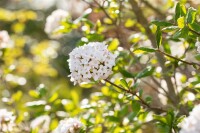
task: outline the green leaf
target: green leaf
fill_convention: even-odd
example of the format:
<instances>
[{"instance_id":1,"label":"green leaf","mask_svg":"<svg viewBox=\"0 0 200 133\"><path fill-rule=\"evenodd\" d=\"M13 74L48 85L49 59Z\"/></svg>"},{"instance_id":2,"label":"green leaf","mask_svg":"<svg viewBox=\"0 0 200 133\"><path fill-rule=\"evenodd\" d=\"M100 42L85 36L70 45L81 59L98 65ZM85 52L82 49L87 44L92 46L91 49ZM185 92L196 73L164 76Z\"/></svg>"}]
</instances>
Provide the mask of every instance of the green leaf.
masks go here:
<instances>
[{"instance_id":1,"label":"green leaf","mask_svg":"<svg viewBox=\"0 0 200 133\"><path fill-rule=\"evenodd\" d=\"M159 26L158 25L156 33L156 37L157 47L159 48L162 42L162 33Z\"/></svg>"},{"instance_id":2,"label":"green leaf","mask_svg":"<svg viewBox=\"0 0 200 133\"><path fill-rule=\"evenodd\" d=\"M180 116L177 120L176 118L175 124L177 125L183 121L186 116L184 115L182 116Z\"/></svg>"},{"instance_id":3,"label":"green leaf","mask_svg":"<svg viewBox=\"0 0 200 133\"><path fill-rule=\"evenodd\" d=\"M119 122L120 120L120 118L115 116L106 116L107 119L112 122Z\"/></svg>"},{"instance_id":4,"label":"green leaf","mask_svg":"<svg viewBox=\"0 0 200 133\"><path fill-rule=\"evenodd\" d=\"M188 11L186 15L186 22L189 23L193 23L195 20L197 11L195 11L197 10L191 7L188 9Z\"/></svg>"},{"instance_id":5,"label":"green leaf","mask_svg":"<svg viewBox=\"0 0 200 133\"><path fill-rule=\"evenodd\" d=\"M200 54L196 54L198 55L195 55L195 58L196 60L200 60Z\"/></svg>"},{"instance_id":6,"label":"green leaf","mask_svg":"<svg viewBox=\"0 0 200 133\"><path fill-rule=\"evenodd\" d=\"M147 96L145 99L145 100L149 105L152 101L152 97L151 96Z\"/></svg>"},{"instance_id":7,"label":"green leaf","mask_svg":"<svg viewBox=\"0 0 200 133\"><path fill-rule=\"evenodd\" d=\"M173 34L172 38L174 39L183 38L187 38L188 37L188 33L189 31L188 27L184 27L184 28L177 31Z\"/></svg>"},{"instance_id":8,"label":"green leaf","mask_svg":"<svg viewBox=\"0 0 200 133\"><path fill-rule=\"evenodd\" d=\"M136 78L141 78L149 76L153 74L155 68L150 66L146 67L143 71L139 72L136 76Z\"/></svg>"},{"instance_id":9,"label":"green leaf","mask_svg":"<svg viewBox=\"0 0 200 133\"><path fill-rule=\"evenodd\" d=\"M122 106L122 107L119 111L119 117L123 117L128 114L129 110L128 105L126 105Z\"/></svg>"},{"instance_id":10,"label":"green leaf","mask_svg":"<svg viewBox=\"0 0 200 133\"><path fill-rule=\"evenodd\" d=\"M51 103L51 102L55 101L58 97L58 93L54 93L49 99L48 101Z\"/></svg>"},{"instance_id":11,"label":"green leaf","mask_svg":"<svg viewBox=\"0 0 200 133\"><path fill-rule=\"evenodd\" d=\"M136 75L129 72L123 68L121 68L119 67L118 69L121 74L125 77L130 78L134 78L135 76Z\"/></svg>"},{"instance_id":12,"label":"green leaf","mask_svg":"<svg viewBox=\"0 0 200 133\"><path fill-rule=\"evenodd\" d=\"M132 111L136 114L140 111L141 107L139 103L136 101L132 101Z\"/></svg>"},{"instance_id":13,"label":"green leaf","mask_svg":"<svg viewBox=\"0 0 200 133\"><path fill-rule=\"evenodd\" d=\"M121 78L123 79L120 79L120 82L123 87L128 88L129 88L128 84L125 79Z\"/></svg>"},{"instance_id":14,"label":"green leaf","mask_svg":"<svg viewBox=\"0 0 200 133\"><path fill-rule=\"evenodd\" d=\"M164 32L171 32L176 30L180 27L176 26L168 26L170 27L166 27L161 30Z\"/></svg>"},{"instance_id":15,"label":"green leaf","mask_svg":"<svg viewBox=\"0 0 200 133\"><path fill-rule=\"evenodd\" d=\"M175 10L175 22L177 22L178 18L186 15L186 7L183 5L179 3L177 3Z\"/></svg>"},{"instance_id":16,"label":"green leaf","mask_svg":"<svg viewBox=\"0 0 200 133\"><path fill-rule=\"evenodd\" d=\"M199 33L200 33L200 25L198 23L194 22L195 23L188 24L189 28Z\"/></svg>"},{"instance_id":17,"label":"green leaf","mask_svg":"<svg viewBox=\"0 0 200 133\"><path fill-rule=\"evenodd\" d=\"M163 116L157 115L153 115L154 120L156 120L162 123L162 124L166 124L167 125L168 124L166 118Z\"/></svg>"},{"instance_id":18,"label":"green leaf","mask_svg":"<svg viewBox=\"0 0 200 133\"><path fill-rule=\"evenodd\" d=\"M178 27L182 29L183 27L184 29L185 23L185 18L183 17L179 17L177 20Z\"/></svg>"},{"instance_id":19,"label":"green leaf","mask_svg":"<svg viewBox=\"0 0 200 133\"><path fill-rule=\"evenodd\" d=\"M29 93L30 96L34 98L39 98L40 96L40 94L36 91L34 90L30 90Z\"/></svg>"},{"instance_id":20,"label":"green leaf","mask_svg":"<svg viewBox=\"0 0 200 133\"><path fill-rule=\"evenodd\" d=\"M156 50L152 48L142 47L138 48L137 47L134 51L134 52L140 50L141 51L148 52L152 53L150 52L155 52Z\"/></svg>"},{"instance_id":21,"label":"green leaf","mask_svg":"<svg viewBox=\"0 0 200 133\"><path fill-rule=\"evenodd\" d=\"M87 38L89 42L98 41L100 42L104 40L104 36L102 34L94 33L89 33L91 34L87 34L86 38Z\"/></svg>"},{"instance_id":22,"label":"green leaf","mask_svg":"<svg viewBox=\"0 0 200 133\"><path fill-rule=\"evenodd\" d=\"M172 26L174 24L167 22L163 21L159 21L155 20L157 21L152 21L151 23L156 25L157 26L162 26L167 27L168 26Z\"/></svg>"}]
</instances>

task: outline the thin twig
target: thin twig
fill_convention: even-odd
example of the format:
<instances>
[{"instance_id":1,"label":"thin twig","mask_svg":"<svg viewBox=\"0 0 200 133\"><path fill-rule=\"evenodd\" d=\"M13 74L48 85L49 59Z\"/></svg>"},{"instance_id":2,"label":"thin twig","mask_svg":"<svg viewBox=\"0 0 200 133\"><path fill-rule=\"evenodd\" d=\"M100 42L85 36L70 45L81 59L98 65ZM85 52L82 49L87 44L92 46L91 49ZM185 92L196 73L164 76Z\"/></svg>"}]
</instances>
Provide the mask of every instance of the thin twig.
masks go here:
<instances>
[{"instance_id":1,"label":"thin twig","mask_svg":"<svg viewBox=\"0 0 200 133\"><path fill-rule=\"evenodd\" d=\"M163 13L157 8L152 5L146 0L141 0L141 2L142 2L151 9L159 15L162 19L166 18L166 15Z\"/></svg>"},{"instance_id":2,"label":"thin twig","mask_svg":"<svg viewBox=\"0 0 200 133\"><path fill-rule=\"evenodd\" d=\"M196 65L200 66L200 64L193 62L184 61L184 60L177 58L169 54L159 50L158 48L156 51L164 55L176 60L182 62L186 64L195 66Z\"/></svg>"},{"instance_id":3,"label":"thin twig","mask_svg":"<svg viewBox=\"0 0 200 133\"><path fill-rule=\"evenodd\" d=\"M133 95L134 96L136 96L143 105L144 106L151 110L161 112L165 112L167 111L161 108L152 107L147 103L139 96L138 97L137 92L134 92L129 89L128 90L123 88L123 87L120 86L115 84L116 83L113 83L107 79L105 79L105 81L118 88L127 93L129 93Z\"/></svg>"},{"instance_id":4,"label":"thin twig","mask_svg":"<svg viewBox=\"0 0 200 133\"><path fill-rule=\"evenodd\" d=\"M189 27L189 31L193 32L194 33L199 36L200 36L200 33L195 31L196 30L194 30L190 28Z\"/></svg>"},{"instance_id":5,"label":"thin twig","mask_svg":"<svg viewBox=\"0 0 200 133\"><path fill-rule=\"evenodd\" d=\"M95 0L94 1L98 6L104 13L114 24L115 22L116 21L112 18L111 17L107 12L103 6Z\"/></svg>"}]
</instances>

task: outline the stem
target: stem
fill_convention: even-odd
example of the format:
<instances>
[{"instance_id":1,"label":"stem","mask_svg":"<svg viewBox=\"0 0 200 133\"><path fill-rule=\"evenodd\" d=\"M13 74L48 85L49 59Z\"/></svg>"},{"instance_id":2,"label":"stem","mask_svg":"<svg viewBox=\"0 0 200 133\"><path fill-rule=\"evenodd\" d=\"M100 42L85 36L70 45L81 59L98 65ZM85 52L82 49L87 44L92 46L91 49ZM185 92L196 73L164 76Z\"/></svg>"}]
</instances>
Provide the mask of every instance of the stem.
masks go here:
<instances>
[{"instance_id":1,"label":"stem","mask_svg":"<svg viewBox=\"0 0 200 133\"><path fill-rule=\"evenodd\" d=\"M139 96L138 97L137 92L134 92L129 89L128 90L123 88L123 87L120 86L115 84L115 83L112 82L107 79L105 79L103 80L118 88L127 93L129 93L133 95L134 96L136 96L143 105L144 106L153 111L159 112L163 113L161 112L167 112L167 111L161 108L152 107L147 103Z\"/></svg>"},{"instance_id":2,"label":"stem","mask_svg":"<svg viewBox=\"0 0 200 133\"><path fill-rule=\"evenodd\" d=\"M110 16L102 5L101 7L101 4L100 4L95 0L94 1L98 6L104 13L114 24L115 22L116 21L112 18Z\"/></svg>"},{"instance_id":3,"label":"stem","mask_svg":"<svg viewBox=\"0 0 200 133\"><path fill-rule=\"evenodd\" d=\"M163 19L165 19L166 15L157 8L152 5L146 0L141 0L141 2L142 2L151 9L155 12Z\"/></svg>"},{"instance_id":4,"label":"stem","mask_svg":"<svg viewBox=\"0 0 200 133\"><path fill-rule=\"evenodd\" d=\"M190 28L189 27L189 31L190 31L196 34L196 35L200 36L200 33L199 33L194 30Z\"/></svg>"},{"instance_id":5,"label":"stem","mask_svg":"<svg viewBox=\"0 0 200 133\"><path fill-rule=\"evenodd\" d=\"M149 23L145 16L144 15L143 11L142 10L139 6L137 2L135 1L137 0L129 0L130 5L131 4L133 12L134 12L137 20L145 29L146 34L151 42L152 46L152 47L156 48L157 47L156 44L156 40L154 35L149 27ZM166 81L168 89L169 95L170 93L169 98L172 102L172 104L176 107L178 106L179 102L179 100L175 92L175 90L172 82L171 77L170 77L166 75L164 75L164 80ZM164 73L168 72L168 68L165 67L165 58L161 55L163 54L155 53L159 63L162 68L163 72Z\"/></svg>"},{"instance_id":6,"label":"stem","mask_svg":"<svg viewBox=\"0 0 200 133\"><path fill-rule=\"evenodd\" d=\"M114 83L113 83L107 79L105 79L105 81L118 88L125 92L129 93L133 95L136 95L136 92L132 92L129 88L128 90L123 88L124 87L119 86Z\"/></svg>"},{"instance_id":7,"label":"stem","mask_svg":"<svg viewBox=\"0 0 200 133\"><path fill-rule=\"evenodd\" d=\"M156 51L164 55L179 61L189 65L194 65L192 66L196 65L200 66L200 64L193 62L188 62L180 59L169 54L159 50L158 48Z\"/></svg>"}]
</instances>

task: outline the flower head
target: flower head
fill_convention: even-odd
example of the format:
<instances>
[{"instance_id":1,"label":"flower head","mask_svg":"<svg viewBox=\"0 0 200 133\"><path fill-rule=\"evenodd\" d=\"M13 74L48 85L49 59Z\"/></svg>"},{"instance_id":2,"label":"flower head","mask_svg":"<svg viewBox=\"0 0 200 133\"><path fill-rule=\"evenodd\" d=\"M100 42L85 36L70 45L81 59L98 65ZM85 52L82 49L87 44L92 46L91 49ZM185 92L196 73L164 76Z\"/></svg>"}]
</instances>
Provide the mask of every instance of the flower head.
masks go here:
<instances>
[{"instance_id":1,"label":"flower head","mask_svg":"<svg viewBox=\"0 0 200 133\"><path fill-rule=\"evenodd\" d=\"M181 129L180 133L200 133L200 125L199 127L200 120L200 116L199 118L200 114L200 104L196 106L195 106L192 111L191 113L190 111L190 115L186 118L185 119L181 124Z\"/></svg>"},{"instance_id":2,"label":"flower head","mask_svg":"<svg viewBox=\"0 0 200 133\"><path fill-rule=\"evenodd\" d=\"M0 50L2 48L6 48L7 47L10 40L10 37L7 31L3 30L4 31L0 31Z\"/></svg>"},{"instance_id":3,"label":"flower head","mask_svg":"<svg viewBox=\"0 0 200 133\"><path fill-rule=\"evenodd\" d=\"M70 118L66 120L62 120L59 124L56 130L58 133L78 133L79 132L81 128L83 128L84 125L77 119L75 118Z\"/></svg>"},{"instance_id":4,"label":"flower head","mask_svg":"<svg viewBox=\"0 0 200 133\"><path fill-rule=\"evenodd\" d=\"M14 117L12 112L9 112L5 109L0 109L0 130L5 132L10 131L14 130L13 129L14 124L15 116Z\"/></svg>"},{"instance_id":5,"label":"flower head","mask_svg":"<svg viewBox=\"0 0 200 133\"><path fill-rule=\"evenodd\" d=\"M69 18L69 13L67 11L59 9L56 10L51 13L52 14L48 16L46 20L45 29L44 29L46 33L51 35L51 33L52 35L54 31L55 33L55 31L60 25L63 19L67 18L68 16Z\"/></svg>"},{"instance_id":6,"label":"flower head","mask_svg":"<svg viewBox=\"0 0 200 133\"><path fill-rule=\"evenodd\" d=\"M50 123L50 117L47 115L42 115L44 116L40 116L33 120L30 125L32 129L37 129L38 128L39 129L38 133L41 133L48 132Z\"/></svg>"},{"instance_id":7,"label":"flower head","mask_svg":"<svg viewBox=\"0 0 200 133\"><path fill-rule=\"evenodd\" d=\"M108 46L103 43L99 42L93 42L88 44L74 49L69 55L70 56L68 61L69 63L69 68L71 73L69 76L71 77L71 81L75 83L73 84L85 82L90 82L92 79L96 81L98 80L105 79L111 74L112 74L112 68L115 64L115 61L116 55L115 55L108 51L107 47Z\"/></svg>"}]
</instances>

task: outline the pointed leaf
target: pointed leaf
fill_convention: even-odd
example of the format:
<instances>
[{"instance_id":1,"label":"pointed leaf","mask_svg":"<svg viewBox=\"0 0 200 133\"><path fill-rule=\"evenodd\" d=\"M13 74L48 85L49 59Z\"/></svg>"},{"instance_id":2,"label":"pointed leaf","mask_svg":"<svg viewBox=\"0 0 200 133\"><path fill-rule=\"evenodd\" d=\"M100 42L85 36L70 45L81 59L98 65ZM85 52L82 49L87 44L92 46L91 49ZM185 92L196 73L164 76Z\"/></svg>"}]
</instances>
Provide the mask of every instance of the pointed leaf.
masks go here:
<instances>
[{"instance_id":1,"label":"pointed leaf","mask_svg":"<svg viewBox=\"0 0 200 133\"><path fill-rule=\"evenodd\" d=\"M197 10L191 7L188 9L188 11L186 15L186 22L189 23L193 23L195 20L197 11L195 11Z\"/></svg>"},{"instance_id":2,"label":"pointed leaf","mask_svg":"<svg viewBox=\"0 0 200 133\"><path fill-rule=\"evenodd\" d=\"M162 42L162 33L159 26L158 25L156 33L156 37L157 47L159 48Z\"/></svg>"}]
</instances>

